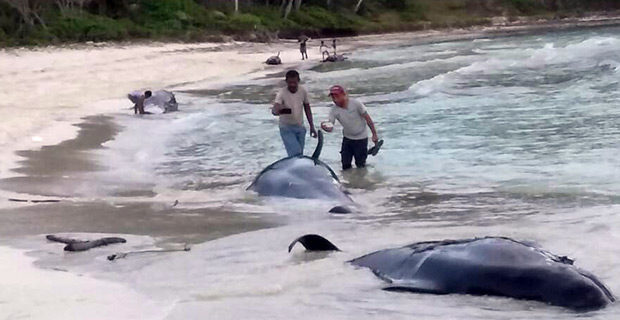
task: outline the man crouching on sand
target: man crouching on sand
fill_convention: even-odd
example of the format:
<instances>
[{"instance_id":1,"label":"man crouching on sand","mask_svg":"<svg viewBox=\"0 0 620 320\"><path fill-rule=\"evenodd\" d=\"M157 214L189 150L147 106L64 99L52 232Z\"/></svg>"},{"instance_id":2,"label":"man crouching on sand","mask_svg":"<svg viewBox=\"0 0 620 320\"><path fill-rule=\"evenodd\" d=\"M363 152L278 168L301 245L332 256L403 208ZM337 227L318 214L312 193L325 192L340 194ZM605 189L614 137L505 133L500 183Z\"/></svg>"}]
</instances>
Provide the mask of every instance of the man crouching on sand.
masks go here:
<instances>
[{"instance_id":1,"label":"man crouching on sand","mask_svg":"<svg viewBox=\"0 0 620 320\"><path fill-rule=\"evenodd\" d=\"M329 93L335 105L331 109L329 115L329 120L321 124L322 129L328 132L332 132L336 118L343 127L343 139L341 149L341 159L343 171L352 168L351 163L354 156L356 167L361 168L365 167L368 154L368 134L366 126L370 127L372 134L372 140L376 145L379 141L374 124L366 109L365 105L356 99L349 98L345 90L342 86L336 85L331 87Z\"/></svg>"}]
</instances>

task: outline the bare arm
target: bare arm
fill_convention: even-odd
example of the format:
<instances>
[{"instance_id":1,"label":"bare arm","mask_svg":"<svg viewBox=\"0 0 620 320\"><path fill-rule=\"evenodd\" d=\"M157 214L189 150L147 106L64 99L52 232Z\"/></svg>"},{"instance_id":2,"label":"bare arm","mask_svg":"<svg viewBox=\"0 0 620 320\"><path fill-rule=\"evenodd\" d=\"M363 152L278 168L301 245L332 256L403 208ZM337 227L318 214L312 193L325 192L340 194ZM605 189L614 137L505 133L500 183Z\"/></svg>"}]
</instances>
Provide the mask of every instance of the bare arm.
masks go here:
<instances>
[{"instance_id":1,"label":"bare arm","mask_svg":"<svg viewBox=\"0 0 620 320\"><path fill-rule=\"evenodd\" d=\"M138 100L136 107L138 111L140 114L144 114L145 113L144 108L144 103L145 99L144 96L141 96Z\"/></svg>"},{"instance_id":2,"label":"bare arm","mask_svg":"<svg viewBox=\"0 0 620 320\"><path fill-rule=\"evenodd\" d=\"M310 105L309 103L304 103L304 108L306 115L310 128L311 135L312 137L316 137L317 135L316 130L314 126L313 119L313 117Z\"/></svg>"},{"instance_id":3,"label":"bare arm","mask_svg":"<svg viewBox=\"0 0 620 320\"><path fill-rule=\"evenodd\" d=\"M362 116L365 118L367 124L371 130L372 134L372 141L376 143L378 141L378 137L374 123L372 119L368 113L366 113Z\"/></svg>"},{"instance_id":4,"label":"bare arm","mask_svg":"<svg viewBox=\"0 0 620 320\"><path fill-rule=\"evenodd\" d=\"M327 132L332 132L333 130L333 126L335 123L336 118L335 117L333 109L331 109L329 115L328 120L322 123L321 124L321 128ZM326 123L331 123L332 126L327 126Z\"/></svg>"},{"instance_id":5,"label":"bare arm","mask_svg":"<svg viewBox=\"0 0 620 320\"><path fill-rule=\"evenodd\" d=\"M280 114L280 110L284 107L281 104L276 102L273 106L271 110L271 111L274 116L278 116Z\"/></svg>"}]
</instances>

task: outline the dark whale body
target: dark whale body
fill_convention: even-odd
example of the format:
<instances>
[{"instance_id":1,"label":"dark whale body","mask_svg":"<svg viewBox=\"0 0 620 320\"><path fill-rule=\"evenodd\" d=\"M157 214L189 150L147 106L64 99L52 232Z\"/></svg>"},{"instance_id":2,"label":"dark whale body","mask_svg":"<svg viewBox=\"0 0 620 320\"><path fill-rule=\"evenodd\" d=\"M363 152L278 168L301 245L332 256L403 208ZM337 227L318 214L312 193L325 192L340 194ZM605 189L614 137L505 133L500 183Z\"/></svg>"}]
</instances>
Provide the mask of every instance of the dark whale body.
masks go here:
<instances>
[{"instance_id":1,"label":"dark whale body","mask_svg":"<svg viewBox=\"0 0 620 320\"><path fill-rule=\"evenodd\" d=\"M324 58L323 62L339 62L344 61L348 58L343 55L341 54L342 55L332 54L334 55L329 55L325 58Z\"/></svg>"},{"instance_id":2,"label":"dark whale body","mask_svg":"<svg viewBox=\"0 0 620 320\"><path fill-rule=\"evenodd\" d=\"M261 172L247 189L255 191L261 196L275 196L302 199L321 199L333 201L343 205L336 207L329 212L340 213L347 213L351 211L345 206L353 203L346 191L341 185L337 176L331 168L326 164L318 159L323 145L323 137L322 132L319 132L319 141L316 149L314 153L311 157L301 155L284 158L270 165Z\"/></svg>"},{"instance_id":3,"label":"dark whale body","mask_svg":"<svg viewBox=\"0 0 620 320\"><path fill-rule=\"evenodd\" d=\"M301 199L320 199L339 200L346 203L351 201L342 188L336 175L323 161L306 156L295 156L282 159L272 164L263 170L248 189L255 191L262 196L276 196Z\"/></svg>"},{"instance_id":4,"label":"dark whale body","mask_svg":"<svg viewBox=\"0 0 620 320\"><path fill-rule=\"evenodd\" d=\"M508 238L496 237L461 240L450 240L415 243L407 246L377 251L349 261L353 265L371 269L375 275L389 283L385 290L438 294L461 294L503 296L512 298L539 301L580 311L584 311L602 308L615 300L614 296L593 274L575 267L571 259L554 255L538 248ZM316 235L306 235L294 241L289 248L299 241L309 250L339 250L326 239Z\"/></svg>"},{"instance_id":5,"label":"dark whale body","mask_svg":"<svg viewBox=\"0 0 620 320\"><path fill-rule=\"evenodd\" d=\"M265 63L269 65L278 65L282 63L280 56L280 52L277 52L279 53L275 56L272 56L267 59Z\"/></svg>"}]
</instances>

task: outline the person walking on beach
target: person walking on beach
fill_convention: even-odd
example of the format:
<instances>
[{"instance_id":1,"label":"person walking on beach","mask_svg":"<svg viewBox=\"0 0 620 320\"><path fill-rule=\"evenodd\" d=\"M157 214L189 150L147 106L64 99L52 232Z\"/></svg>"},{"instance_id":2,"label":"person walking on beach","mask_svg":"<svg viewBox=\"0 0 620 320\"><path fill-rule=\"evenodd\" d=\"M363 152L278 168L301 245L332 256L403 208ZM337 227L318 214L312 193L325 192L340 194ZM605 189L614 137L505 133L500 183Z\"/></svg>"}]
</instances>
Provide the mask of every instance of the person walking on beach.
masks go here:
<instances>
[{"instance_id":1,"label":"person walking on beach","mask_svg":"<svg viewBox=\"0 0 620 320\"><path fill-rule=\"evenodd\" d=\"M375 144L374 149L378 151L382 143L379 139L372 119L368 113L364 104L356 99L349 98L344 88L338 84L330 88L329 95L332 99L334 103L329 114L329 120L321 124L321 128L327 132L332 132L336 119L343 127L343 138L341 148L341 159L343 171L352 168L351 161L355 158L356 167L361 168L365 167L368 154L368 133L366 127L367 125L372 133L372 140Z\"/></svg>"},{"instance_id":2,"label":"person walking on beach","mask_svg":"<svg viewBox=\"0 0 620 320\"><path fill-rule=\"evenodd\" d=\"M300 79L299 73L295 70L290 70L285 74L286 87L279 90L276 96L274 104L272 108L272 114L279 117L279 126L280 134L289 157L292 156L303 155L305 140L306 130L304 126L303 113L305 112L310 129L311 136L316 139L317 133L314 126L312 113L306 89L303 86L299 85Z\"/></svg>"},{"instance_id":3,"label":"person walking on beach","mask_svg":"<svg viewBox=\"0 0 620 320\"><path fill-rule=\"evenodd\" d=\"M300 51L302 56L302 60L308 59L307 50L307 41L310 39L306 37L304 37L299 39L300 45Z\"/></svg>"},{"instance_id":4,"label":"person walking on beach","mask_svg":"<svg viewBox=\"0 0 620 320\"><path fill-rule=\"evenodd\" d=\"M147 114L149 113L144 110L144 104L145 100L152 96L152 92L147 90L143 94L138 97L136 102L134 106L134 114Z\"/></svg>"},{"instance_id":5,"label":"person walking on beach","mask_svg":"<svg viewBox=\"0 0 620 320\"><path fill-rule=\"evenodd\" d=\"M325 44L324 40L321 40L320 47L320 52L322 55L322 61L325 61L326 57L329 57L330 55L329 51L327 50L328 46L326 45ZM326 49L323 49L324 48Z\"/></svg>"},{"instance_id":6,"label":"person walking on beach","mask_svg":"<svg viewBox=\"0 0 620 320\"><path fill-rule=\"evenodd\" d=\"M338 55L337 54L337 43L336 45L337 40L335 39L332 40L332 45L334 52L334 56Z\"/></svg>"}]
</instances>

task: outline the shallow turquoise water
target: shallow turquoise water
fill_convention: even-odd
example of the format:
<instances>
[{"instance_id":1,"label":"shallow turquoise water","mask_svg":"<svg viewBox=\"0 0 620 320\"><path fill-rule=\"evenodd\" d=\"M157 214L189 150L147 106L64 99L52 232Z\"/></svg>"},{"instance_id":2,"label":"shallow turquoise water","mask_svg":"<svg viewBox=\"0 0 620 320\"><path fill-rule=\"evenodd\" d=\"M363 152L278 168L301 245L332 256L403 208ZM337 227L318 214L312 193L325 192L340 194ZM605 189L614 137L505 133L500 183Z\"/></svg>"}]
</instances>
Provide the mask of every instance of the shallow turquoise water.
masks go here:
<instances>
[{"instance_id":1,"label":"shallow turquoise water","mask_svg":"<svg viewBox=\"0 0 620 320\"><path fill-rule=\"evenodd\" d=\"M240 211L252 209L282 215L285 227L222 239L211 245L226 248L252 247L227 254L223 248L211 266L222 273L213 272L210 279L233 277L239 287L257 293L244 295L223 285L214 288L194 287L200 293L189 299L190 309L177 308L176 317L181 318L191 310L219 309L223 318L245 318L258 315L262 318L312 318L311 309L324 308L323 314L336 318L456 318L516 319L589 317L613 319L620 311L615 306L594 314L576 315L545 306L502 299L463 297L433 297L380 292L381 281L345 266L343 257L298 262L299 258L289 258L275 249L302 232L318 232L336 237L341 247L349 248L348 259L372 249L418 241L475 236L500 235L536 241L548 249L577 257L578 264L601 276L613 291L620 292L616 243L620 229L620 162L618 158L620 142L620 29L614 28L428 44L404 43L354 51L346 63L320 65L301 72L303 83L311 94L316 123L325 119L328 111L327 87L337 83L349 88L352 95L366 103L385 143L380 155L369 159L370 169L345 173L336 170L359 204L361 213L345 217L328 217L319 201L261 200L243 190L264 167L285 155L277 129L277 121L267 110L277 88L283 85L280 78L253 80L206 92L179 92L182 112L139 122L126 117L127 130L107 145L113 180L151 183L162 198L177 199L195 206L228 206ZM322 159L338 170L340 132L327 135ZM138 170L130 165L137 159L147 164ZM315 142L308 137L306 153L310 155ZM283 280L273 269L281 270L288 278Z\"/></svg>"}]
</instances>

